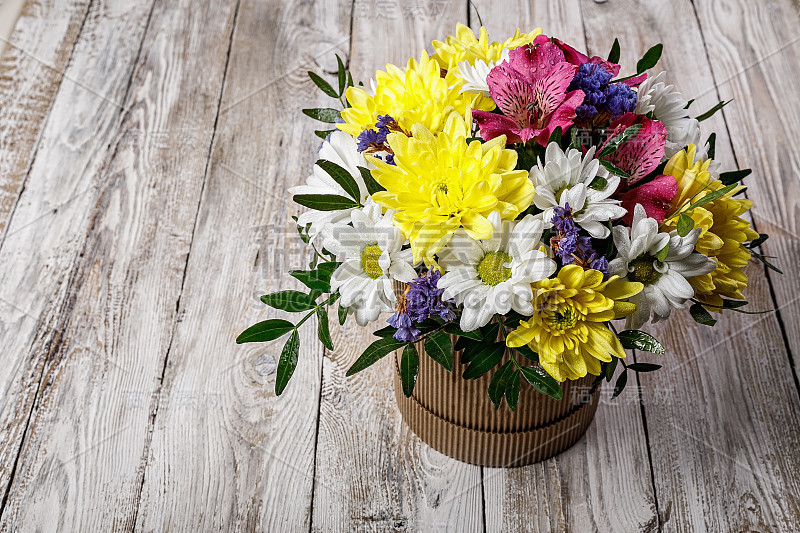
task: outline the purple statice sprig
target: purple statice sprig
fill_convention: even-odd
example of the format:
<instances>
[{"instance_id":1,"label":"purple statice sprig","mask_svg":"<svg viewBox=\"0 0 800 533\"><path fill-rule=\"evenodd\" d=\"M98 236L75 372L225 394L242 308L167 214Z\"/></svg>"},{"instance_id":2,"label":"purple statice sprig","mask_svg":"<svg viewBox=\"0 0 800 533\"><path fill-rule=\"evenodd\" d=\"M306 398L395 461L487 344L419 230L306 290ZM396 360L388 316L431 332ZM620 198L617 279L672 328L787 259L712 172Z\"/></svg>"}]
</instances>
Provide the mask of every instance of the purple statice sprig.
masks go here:
<instances>
[{"instance_id":1,"label":"purple statice sprig","mask_svg":"<svg viewBox=\"0 0 800 533\"><path fill-rule=\"evenodd\" d=\"M403 342L416 342L421 332L418 328L414 327L411 319L408 313L399 310L388 319L387 321L391 327L398 329L392 336L396 339Z\"/></svg>"},{"instance_id":2,"label":"purple statice sprig","mask_svg":"<svg viewBox=\"0 0 800 533\"><path fill-rule=\"evenodd\" d=\"M593 248L590 236L579 236L579 229L575 224L572 209L568 202L563 206L554 207L554 214L551 220L556 234L551 239L551 247L560 259L563 265L576 264L585 269L592 269L600 271L607 277L609 268L607 258L598 254Z\"/></svg>"},{"instance_id":3,"label":"purple statice sprig","mask_svg":"<svg viewBox=\"0 0 800 533\"><path fill-rule=\"evenodd\" d=\"M394 154L387 141L389 133L403 130L392 116L388 115L378 115L378 119L373 128L368 128L362 131L357 138L357 148L359 152L372 154L381 159L381 156L377 153L384 153L383 160L389 164L394 164Z\"/></svg>"},{"instance_id":4,"label":"purple statice sprig","mask_svg":"<svg viewBox=\"0 0 800 533\"><path fill-rule=\"evenodd\" d=\"M601 122L615 119L635 109L637 96L635 92L627 85L621 82L609 83L613 74L596 63L588 62L580 65L569 86L569 90L580 90L584 92L585 96L582 104L576 108L576 119L583 122Z\"/></svg>"},{"instance_id":5,"label":"purple statice sprig","mask_svg":"<svg viewBox=\"0 0 800 533\"><path fill-rule=\"evenodd\" d=\"M398 340L405 342L415 342L419 339L420 329L414 326L432 318L437 318L447 322L453 321L456 317L452 302L442 300L442 294L444 290L437 287L441 274L438 270L431 270L409 283L404 294L400 297L396 312L387 321L391 326L397 329L393 336Z\"/></svg>"}]
</instances>

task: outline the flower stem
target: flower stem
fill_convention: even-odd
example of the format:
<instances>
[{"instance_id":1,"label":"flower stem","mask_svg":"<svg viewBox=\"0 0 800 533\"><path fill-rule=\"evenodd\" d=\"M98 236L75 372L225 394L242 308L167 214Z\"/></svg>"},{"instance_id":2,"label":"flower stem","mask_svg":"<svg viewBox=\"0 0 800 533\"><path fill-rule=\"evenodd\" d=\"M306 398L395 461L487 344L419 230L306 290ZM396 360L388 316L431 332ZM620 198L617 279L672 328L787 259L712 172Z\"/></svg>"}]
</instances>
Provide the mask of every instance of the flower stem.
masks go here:
<instances>
[{"instance_id":1,"label":"flower stem","mask_svg":"<svg viewBox=\"0 0 800 533\"><path fill-rule=\"evenodd\" d=\"M319 308L334 302L339 296L339 292L334 292L324 301L319 304L306 315L294 326L294 330L296 330L315 313Z\"/></svg>"}]
</instances>

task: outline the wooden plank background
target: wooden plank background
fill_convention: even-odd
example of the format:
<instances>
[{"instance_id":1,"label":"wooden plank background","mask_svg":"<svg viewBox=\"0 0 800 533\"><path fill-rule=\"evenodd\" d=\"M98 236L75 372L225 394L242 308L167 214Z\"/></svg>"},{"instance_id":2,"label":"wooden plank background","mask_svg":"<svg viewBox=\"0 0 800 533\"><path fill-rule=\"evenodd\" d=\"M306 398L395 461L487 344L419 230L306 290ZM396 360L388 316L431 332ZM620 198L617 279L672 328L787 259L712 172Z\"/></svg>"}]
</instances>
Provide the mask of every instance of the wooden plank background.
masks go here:
<instances>
[{"instance_id":1,"label":"wooden plank background","mask_svg":"<svg viewBox=\"0 0 800 533\"><path fill-rule=\"evenodd\" d=\"M761 4L739 0L511 0L503 2L452 0L206 0L202 1L28 0L0 61L0 498L0 530L5 531L757 531L800 531L800 391L796 368L800 334L798 214L800 113L794 82L800 63L800 6L789 0ZM735 101L703 125L718 134L717 156L727 168L752 167L748 187L754 227L773 236L762 248L783 268L783 277L751 264L750 307L777 312L751 316L727 314L714 329L699 328L684 317L653 329L669 348L660 372L642 376L616 401L605 394L595 422L576 446L552 460L518 469L490 469L459 463L430 449L405 427L394 404L388 360L350 379L343 374L371 336L371 329L334 329L334 352L319 347L313 327L304 328L300 363L290 386L279 399L273 393L278 346L234 345L235 333L256 320L281 314L258 303L258 294L298 285L284 273L309 259L288 218L297 211L285 189L303 181L314 161L315 124L298 110L326 103L304 72L335 72L335 52L348 59L356 79L367 80L388 61L400 65L462 22L478 29L478 13L493 38L536 26L594 54L606 55L616 35L621 40L623 65L632 65L651 44L665 43L661 64L699 113L723 98Z\"/></svg>"}]
</instances>

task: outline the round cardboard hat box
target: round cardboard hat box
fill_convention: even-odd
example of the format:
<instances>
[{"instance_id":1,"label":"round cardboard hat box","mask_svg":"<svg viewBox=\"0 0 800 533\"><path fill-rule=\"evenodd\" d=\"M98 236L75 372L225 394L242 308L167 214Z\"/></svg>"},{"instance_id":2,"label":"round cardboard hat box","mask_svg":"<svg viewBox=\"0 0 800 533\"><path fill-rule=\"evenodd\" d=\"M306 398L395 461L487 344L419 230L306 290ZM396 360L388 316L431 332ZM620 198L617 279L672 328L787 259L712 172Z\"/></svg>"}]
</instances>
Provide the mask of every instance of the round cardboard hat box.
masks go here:
<instances>
[{"instance_id":1,"label":"round cardboard hat box","mask_svg":"<svg viewBox=\"0 0 800 533\"><path fill-rule=\"evenodd\" d=\"M586 431L594 418L599 398L599 386L592 386L596 376L589 375L580 379L562 383L563 399L556 400L536 391L525 383L521 384L517 408L514 412L504 403L496 410L487 393L492 373L487 373L477 379L465 380L462 375L466 365L460 364L460 351L454 354L453 370L449 372L425 354L424 343L415 344L419 354L419 370L417 382L410 397L404 396L400 374L401 349L394 354L394 387L396 399L404 420L413 432L434 449L460 461L490 467L523 466L544 460L560 453L572 446ZM510 356L506 353L504 361Z\"/></svg>"}]
</instances>

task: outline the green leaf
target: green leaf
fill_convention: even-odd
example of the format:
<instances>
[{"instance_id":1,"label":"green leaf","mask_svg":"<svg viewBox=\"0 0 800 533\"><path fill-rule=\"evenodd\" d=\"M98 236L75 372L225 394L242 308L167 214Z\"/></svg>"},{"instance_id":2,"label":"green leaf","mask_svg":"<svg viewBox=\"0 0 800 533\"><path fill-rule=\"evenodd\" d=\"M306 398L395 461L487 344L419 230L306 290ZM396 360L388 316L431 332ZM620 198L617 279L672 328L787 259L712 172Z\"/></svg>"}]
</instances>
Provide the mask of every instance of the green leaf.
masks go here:
<instances>
[{"instance_id":1,"label":"green leaf","mask_svg":"<svg viewBox=\"0 0 800 533\"><path fill-rule=\"evenodd\" d=\"M657 253L656 258L659 262L663 263L668 255L669 251L669 242Z\"/></svg>"},{"instance_id":2,"label":"green leaf","mask_svg":"<svg viewBox=\"0 0 800 533\"><path fill-rule=\"evenodd\" d=\"M475 340L482 340L481 334L479 330L475 330L468 332L464 332L457 323L448 323L444 328L445 332L455 336L462 337L466 337Z\"/></svg>"},{"instance_id":3,"label":"green leaf","mask_svg":"<svg viewBox=\"0 0 800 533\"><path fill-rule=\"evenodd\" d=\"M346 376L351 376L361 371L370 366L390 353L404 346L406 342L395 340L392 336L388 338L382 338L375 341L366 349L352 366L346 371Z\"/></svg>"},{"instance_id":4,"label":"green leaf","mask_svg":"<svg viewBox=\"0 0 800 533\"><path fill-rule=\"evenodd\" d=\"M759 246L769 238L769 234L760 233L758 238L751 241L750 243L746 244L746 247L752 249Z\"/></svg>"},{"instance_id":5,"label":"green leaf","mask_svg":"<svg viewBox=\"0 0 800 533\"><path fill-rule=\"evenodd\" d=\"M383 338L389 337L393 336L397 329L391 326L387 326L377 330L373 332L373 335Z\"/></svg>"},{"instance_id":6,"label":"green leaf","mask_svg":"<svg viewBox=\"0 0 800 533\"><path fill-rule=\"evenodd\" d=\"M722 197L726 194L732 190L737 187L737 184L732 184L718 190L710 192L702 198L695 202L685 209L685 211L689 211L697 207L698 207Z\"/></svg>"},{"instance_id":7,"label":"green leaf","mask_svg":"<svg viewBox=\"0 0 800 533\"><path fill-rule=\"evenodd\" d=\"M340 304L337 311L339 324L340 326L344 324L346 320L348 313L348 308L343 306Z\"/></svg>"},{"instance_id":8,"label":"green leaf","mask_svg":"<svg viewBox=\"0 0 800 533\"><path fill-rule=\"evenodd\" d=\"M323 293L330 293L330 280L332 271L321 270L318 268L314 270L293 270L289 272L290 275L305 285L310 289Z\"/></svg>"},{"instance_id":9,"label":"green leaf","mask_svg":"<svg viewBox=\"0 0 800 533\"><path fill-rule=\"evenodd\" d=\"M416 324L416 326L420 331L423 334L430 332L441 327L441 324L432 318L428 318L422 322Z\"/></svg>"},{"instance_id":10,"label":"green leaf","mask_svg":"<svg viewBox=\"0 0 800 533\"><path fill-rule=\"evenodd\" d=\"M709 118L714 115L717 111L721 110L725 105L729 104L733 100L726 101L720 101L713 107L704 113L696 117L695 117L697 121L701 122Z\"/></svg>"},{"instance_id":11,"label":"green leaf","mask_svg":"<svg viewBox=\"0 0 800 533\"><path fill-rule=\"evenodd\" d=\"M318 322L318 338L323 345L330 350L334 350L329 328L329 321L327 312L324 306L320 306L316 311Z\"/></svg>"},{"instance_id":12,"label":"green leaf","mask_svg":"<svg viewBox=\"0 0 800 533\"><path fill-rule=\"evenodd\" d=\"M610 382L615 372L619 359L616 357L612 357L612 360L606 364L605 371L605 378L607 382Z\"/></svg>"},{"instance_id":13,"label":"green leaf","mask_svg":"<svg viewBox=\"0 0 800 533\"><path fill-rule=\"evenodd\" d=\"M560 145L562 136L562 130L561 126L557 126L553 131L550 136L547 143L549 146L549 144L554 142Z\"/></svg>"},{"instance_id":14,"label":"green leaf","mask_svg":"<svg viewBox=\"0 0 800 533\"><path fill-rule=\"evenodd\" d=\"M264 342L273 340L294 329L294 324L286 320L280 319L272 319L260 322L248 328L239 335L236 339L236 343L239 344L254 342Z\"/></svg>"},{"instance_id":15,"label":"green leaf","mask_svg":"<svg viewBox=\"0 0 800 533\"><path fill-rule=\"evenodd\" d=\"M402 388L405 396L410 397L418 377L419 363L419 357L414 343L408 343L402 353L400 368Z\"/></svg>"},{"instance_id":16,"label":"green leaf","mask_svg":"<svg viewBox=\"0 0 800 533\"><path fill-rule=\"evenodd\" d=\"M327 139L328 135L337 130L315 130L315 135L324 140Z\"/></svg>"},{"instance_id":17,"label":"green leaf","mask_svg":"<svg viewBox=\"0 0 800 533\"><path fill-rule=\"evenodd\" d=\"M563 392L558 381L541 369L536 367L522 367L520 370L525 378L537 392L544 394L557 400L563 399Z\"/></svg>"},{"instance_id":18,"label":"green leaf","mask_svg":"<svg viewBox=\"0 0 800 533\"><path fill-rule=\"evenodd\" d=\"M301 195L294 195L293 200L300 205L320 211L331 211L347 209L358 207L359 203L351 199L337 195L315 194L305 194Z\"/></svg>"},{"instance_id":19,"label":"green leaf","mask_svg":"<svg viewBox=\"0 0 800 533\"><path fill-rule=\"evenodd\" d=\"M331 161L325 160L319 160L315 163L320 167L334 179L352 199L359 203L360 199L360 191L357 183L351 174L345 169L339 165Z\"/></svg>"},{"instance_id":20,"label":"green leaf","mask_svg":"<svg viewBox=\"0 0 800 533\"><path fill-rule=\"evenodd\" d=\"M505 344L501 342L496 343L492 343L487 346L482 346L474 356L466 369L461 376L465 379L476 379L481 376L501 362L506 348Z\"/></svg>"},{"instance_id":21,"label":"green leaf","mask_svg":"<svg viewBox=\"0 0 800 533\"><path fill-rule=\"evenodd\" d=\"M573 149L581 149L582 143L578 135L578 126L573 126L570 130L571 139L569 147Z\"/></svg>"},{"instance_id":22,"label":"green leaf","mask_svg":"<svg viewBox=\"0 0 800 533\"><path fill-rule=\"evenodd\" d=\"M615 38L614 42L607 58L607 61L615 64L619 62L620 55L621 51L620 50L620 46L619 42L617 38Z\"/></svg>"},{"instance_id":23,"label":"green leaf","mask_svg":"<svg viewBox=\"0 0 800 533\"><path fill-rule=\"evenodd\" d=\"M513 329L518 326L521 321L526 321L530 319L530 316L525 316L513 310L512 310L505 314L504 322L505 326Z\"/></svg>"},{"instance_id":24,"label":"green leaf","mask_svg":"<svg viewBox=\"0 0 800 533\"><path fill-rule=\"evenodd\" d=\"M537 353L533 351L528 345L522 345L513 349L528 359L534 362L539 362L539 357Z\"/></svg>"},{"instance_id":25,"label":"green leaf","mask_svg":"<svg viewBox=\"0 0 800 533\"><path fill-rule=\"evenodd\" d=\"M677 232L679 236L684 237L688 235L691 232L695 225L694 220L685 213L681 213L678 220L677 225Z\"/></svg>"},{"instance_id":26,"label":"green leaf","mask_svg":"<svg viewBox=\"0 0 800 533\"><path fill-rule=\"evenodd\" d=\"M327 261L318 264L316 268L320 271L330 272L332 274L342 263L338 261ZM322 251L325 252L325 250Z\"/></svg>"},{"instance_id":27,"label":"green leaf","mask_svg":"<svg viewBox=\"0 0 800 533\"><path fill-rule=\"evenodd\" d=\"M277 374L275 386L275 391L276 395L282 394L297 366L299 350L299 335L296 328L285 344L281 353L277 369Z\"/></svg>"},{"instance_id":28,"label":"green leaf","mask_svg":"<svg viewBox=\"0 0 800 533\"><path fill-rule=\"evenodd\" d=\"M435 361L448 371L451 371L453 367L453 347L449 336L445 333L441 331L436 331L427 336L424 344L426 353Z\"/></svg>"},{"instance_id":29,"label":"green leaf","mask_svg":"<svg viewBox=\"0 0 800 533\"><path fill-rule=\"evenodd\" d=\"M519 371L515 369L508 380L506 387L506 401L509 407L512 411L516 410L518 404L520 387L520 375Z\"/></svg>"},{"instance_id":30,"label":"green leaf","mask_svg":"<svg viewBox=\"0 0 800 533\"><path fill-rule=\"evenodd\" d=\"M734 171L724 172L720 174L719 178L723 185L728 185L737 183L752 173L752 169L743 169Z\"/></svg>"},{"instance_id":31,"label":"green leaf","mask_svg":"<svg viewBox=\"0 0 800 533\"><path fill-rule=\"evenodd\" d=\"M491 323L479 329L482 339L481 341L476 342L466 337L460 337L456 349L459 349L458 345L464 342L464 350L461 357L461 363L466 364L470 362L483 350L488 348L494 343L497 338L499 329L499 323Z\"/></svg>"},{"instance_id":32,"label":"green leaf","mask_svg":"<svg viewBox=\"0 0 800 533\"><path fill-rule=\"evenodd\" d=\"M319 88L327 95L333 98L338 98L339 95L337 93L330 84L318 75L311 71L308 71L308 75L318 88Z\"/></svg>"},{"instance_id":33,"label":"green leaf","mask_svg":"<svg viewBox=\"0 0 800 533\"><path fill-rule=\"evenodd\" d=\"M310 109L303 109L302 112L308 116L319 121L332 124L336 123L337 119L341 118L340 112L338 110L331 108L314 108Z\"/></svg>"},{"instance_id":34,"label":"green leaf","mask_svg":"<svg viewBox=\"0 0 800 533\"><path fill-rule=\"evenodd\" d=\"M635 363L627 365L627 369L637 372L649 372L657 370L661 368L661 365L648 363Z\"/></svg>"},{"instance_id":35,"label":"green leaf","mask_svg":"<svg viewBox=\"0 0 800 533\"><path fill-rule=\"evenodd\" d=\"M599 162L603 167L611 173L621 177L625 179L630 178L630 174L616 166L612 163L608 161L600 159Z\"/></svg>"},{"instance_id":36,"label":"green leaf","mask_svg":"<svg viewBox=\"0 0 800 533\"><path fill-rule=\"evenodd\" d=\"M635 124L615 135L606 143L596 156L598 158L606 157L616 152L622 144L634 137L638 134L642 127L642 124Z\"/></svg>"},{"instance_id":37,"label":"green leaf","mask_svg":"<svg viewBox=\"0 0 800 533\"><path fill-rule=\"evenodd\" d=\"M277 309L293 312L298 312L307 311L315 308L317 304L310 295L294 290L286 290L261 296L261 301L265 304Z\"/></svg>"},{"instance_id":38,"label":"green leaf","mask_svg":"<svg viewBox=\"0 0 800 533\"><path fill-rule=\"evenodd\" d=\"M690 99L687 103L684 109L688 109L695 100L696 99Z\"/></svg>"},{"instance_id":39,"label":"green leaf","mask_svg":"<svg viewBox=\"0 0 800 533\"><path fill-rule=\"evenodd\" d=\"M636 71L637 75L642 73L656 65L661 56L663 47L661 43L659 43L650 48L637 63Z\"/></svg>"},{"instance_id":40,"label":"green leaf","mask_svg":"<svg viewBox=\"0 0 800 533\"><path fill-rule=\"evenodd\" d=\"M742 307L747 305L749 303L745 300L736 300L722 299L723 303L722 309L734 309Z\"/></svg>"},{"instance_id":41,"label":"green leaf","mask_svg":"<svg viewBox=\"0 0 800 533\"><path fill-rule=\"evenodd\" d=\"M624 370L617 379L615 383L614 391L612 395L612 399L620 395L626 386L627 382L628 375L627 370Z\"/></svg>"},{"instance_id":42,"label":"green leaf","mask_svg":"<svg viewBox=\"0 0 800 533\"><path fill-rule=\"evenodd\" d=\"M767 260L765 256L751 249L751 256L762 262L766 267L778 273L783 274L783 273L780 269L773 265Z\"/></svg>"},{"instance_id":43,"label":"green leaf","mask_svg":"<svg viewBox=\"0 0 800 533\"><path fill-rule=\"evenodd\" d=\"M488 389L488 393L489 397L496 409L499 407L506 390L507 381L513 371L513 363L509 360L499 368L492 376Z\"/></svg>"},{"instance_id":44,"label":"green leaf","mask_svg":"<svg viewBox=\"0 0 800 533\"><path fill-rule=\"evenodd\" d=\"M704 308L701 304L697 303L690 306L690 313L692 317L697 323L708 326L712 326L716 324L716 319L713 318L709 311Z\"/></svg>"},{"instance_id":45,"label":"green leaf","mask_svg":"<svg viewBox=\"0 0 800 533\"><path fill-rule=\"evenodd\" d=\"M368 192L370 196L371 196L377 192L383 191L386 189L380 185L374 178L371 174L371 172L369 169L359 166L358 168L361 173L364 182Z\"/></svg>"},{"instance_id":46,"label":"green leaf","mask_svg":"<svg viewBox=\"0 0 800 533\"><path fill-rule=\"evenodd\" d=\"M607 179L601 176L596 176L593 180L589 186L589 188L596 190L601 191L605 190L608 184Z\"/></svg>"},{"instance_id":47,"label":"green leaf","mask_svg":"<svg viewBox=\"0 0 800 533\"><path fill-rule=\"evenodd\" d=\"M464 350L465 351L471 347L476 345L481 341L476 341L468 337L458 337L455 343L454 347L454 351L460 351ZM464 362L462 356L462 363Z\"/></svg>"},{"instance_id":48,"label":"green leaf","mask_svg":"<svg viewBox=\"0 0 800 533\"><path fill-rule=\"evenodd\" d=\"M707 156L708 159L714 159L715 155L715 151L716 133L711 133L707 139L706 144L708 145Z\"/></svg>"},{"instance_id":49,"label":"green leaf","mask_svg":"<svg viewBox=\"0 0 800 533\"><path fill-rule=\"evenodd\" d=\"M621 332L617 335L620 342L625 348L632 349L636 349L649 352L660 355L665 353L665 349L661 343L651 335L639 330L626 330Z\"/></svg>"},{"instance_id":50,"label":"green leaf","mask_svg":"<svg viewBox=\"0 0 800 533\"><path fill-rule=\"evenodd\" d=\"M347 86L346 75L347 73L343 62L339 55L335 53L338 67L338 87L339 91L337 96L341 97L344 93Z\"/></svg>"}]
</instances>

